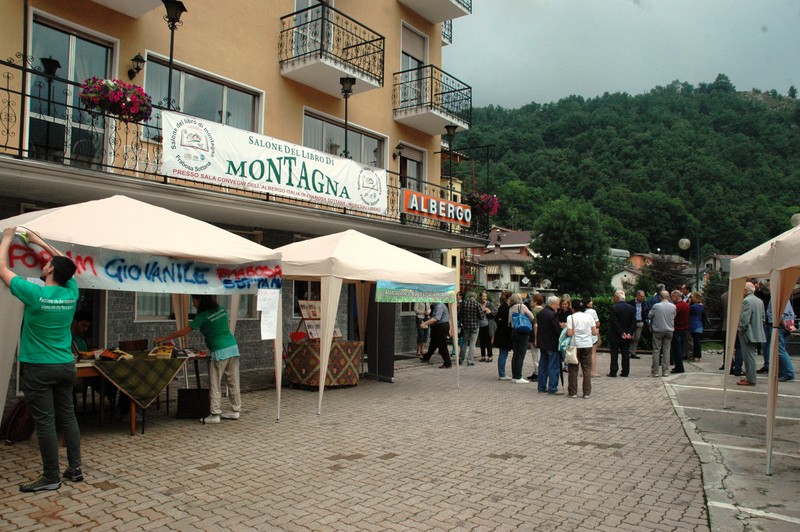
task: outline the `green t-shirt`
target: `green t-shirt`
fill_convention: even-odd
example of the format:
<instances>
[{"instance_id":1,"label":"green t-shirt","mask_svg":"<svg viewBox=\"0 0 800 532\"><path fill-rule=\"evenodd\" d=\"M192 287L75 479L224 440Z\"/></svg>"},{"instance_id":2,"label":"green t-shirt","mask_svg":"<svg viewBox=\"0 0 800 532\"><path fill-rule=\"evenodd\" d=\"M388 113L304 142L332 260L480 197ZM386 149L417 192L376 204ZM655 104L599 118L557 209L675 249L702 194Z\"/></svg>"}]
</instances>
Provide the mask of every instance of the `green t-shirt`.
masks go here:
<instances>
[{"instance_id":1,"label":"green t-shirt","mask_svg":"<svg viewBox=\"0 0 800 532\"><path fill-rule=\"evenodd\" d=\"M200 331L203 335L208 349L213 352L236 345L236 341L234 336L230 331L227 312L224 307L220 306L215 310L208 310L198 313L190 324L191 329Z\"/></svg>"},{"instance_id":2,"label":"green t-shirt","mask_svg":"<svg viewBox=\"0 0 800 532\"><path fill-rule=\"evenodd\" d=\"M75 312L79 293L76 281L72 278L63 286L41 286L17 276L12 279L10 285L11 293L25 304L23 324L20 339L19 362L38 364L61 364L73 362L71 346L71 333L70 329Z\"/></svg>"}]
</instances>

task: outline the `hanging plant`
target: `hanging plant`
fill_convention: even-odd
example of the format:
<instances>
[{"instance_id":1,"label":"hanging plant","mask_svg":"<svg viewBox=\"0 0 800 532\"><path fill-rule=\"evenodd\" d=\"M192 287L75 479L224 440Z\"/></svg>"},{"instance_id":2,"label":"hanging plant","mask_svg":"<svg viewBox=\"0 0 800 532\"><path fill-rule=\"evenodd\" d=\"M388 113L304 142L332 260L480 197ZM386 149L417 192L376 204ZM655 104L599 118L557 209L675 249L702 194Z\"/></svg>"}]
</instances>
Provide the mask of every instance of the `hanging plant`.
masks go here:
<instances>
[{"instance_id":1,"label":"hanging plant","mask_svg":"<svg viewBox=\"0 0 800 532\"><path fill-rule=\"evenodd\" d=\"M468 193L465 197L466 204L469 205L474 213L481 214L495 215L497 213L499 206L499 201L495 195L484 193Z\"/></svg>"},{"instance_id":2,"label":"hanging plant","mask_svg":"<svg viewBox=\"0 0 800 532\"><path fill-rule=\"evenodd\" d=\"M152 104L151 99L140 86L130 84L114 79L102 79L94 77L85 80L81 86L82 90L79 97L88 110L99 110L116 117L126 123L131 122L141 122L149 119L152 112Z\"/></svg>"}]
</instances>

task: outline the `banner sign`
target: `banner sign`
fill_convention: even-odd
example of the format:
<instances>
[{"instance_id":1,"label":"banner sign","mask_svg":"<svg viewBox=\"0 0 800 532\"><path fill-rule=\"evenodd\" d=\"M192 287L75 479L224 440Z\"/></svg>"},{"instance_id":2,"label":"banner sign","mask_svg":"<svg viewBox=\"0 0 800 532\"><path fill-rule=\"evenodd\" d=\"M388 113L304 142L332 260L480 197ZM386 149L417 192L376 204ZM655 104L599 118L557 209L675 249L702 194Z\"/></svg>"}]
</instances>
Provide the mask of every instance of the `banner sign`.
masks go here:
<instances>
[{"instance_id":1,"label":"banner sign","mask_svg":"<svg viewBox=\"0 0 800 532\"><path fill-rule=\"evenodd\" d=\"M388 202L387 179L386 171L288 142L178 113L162 111L163 138L162 173L166 176L260 193L267 193L294 199L381 215L386 214Z\"/></svg>"},{"instance_id":2,"label":"banner sign","mask_svg":"<svg viewBox=\"0 0 800 532\"><path fill-rule=\"evenodd\" d=\"M190 260L134 253L129 253L63 243L53 241L52 245L74 261L77 267L75 278L79 288L161 293L218 294L238 293L243 294L255 294L260 289L280 289L282 284L282 273L280 261L263 261L237 265L200 263ZM10 246L8 258L8 267L22 278L39 278L42 266L50 260L50 255L37 247L30 247L15 239Z\"/></svg>"},{"instance_id":3,"label":"banner sign","mask_svg":"<svg viewBox=\"0 0 800 532\"><path fill-rule=\"evenodd\" d=\"M455 285L438 285L407 283L401 283L389 281L383 281L379 280L377 283L375 300L378 302L409 303L414 302L432 302L451 303L456 301L456 294Z\"/></svg>"},{"instance_id":4,"label":"banner sign","mask_svg":"<svg viewBox=\"0 0 800 532\"><path fill-rule=\"evenodd\" d=\"M464 226L470 226L472 216L471 207L428 195L408 189L403 189L402 213L417 215L445 222L458 224Z\"/></svg>"}]
</instances>

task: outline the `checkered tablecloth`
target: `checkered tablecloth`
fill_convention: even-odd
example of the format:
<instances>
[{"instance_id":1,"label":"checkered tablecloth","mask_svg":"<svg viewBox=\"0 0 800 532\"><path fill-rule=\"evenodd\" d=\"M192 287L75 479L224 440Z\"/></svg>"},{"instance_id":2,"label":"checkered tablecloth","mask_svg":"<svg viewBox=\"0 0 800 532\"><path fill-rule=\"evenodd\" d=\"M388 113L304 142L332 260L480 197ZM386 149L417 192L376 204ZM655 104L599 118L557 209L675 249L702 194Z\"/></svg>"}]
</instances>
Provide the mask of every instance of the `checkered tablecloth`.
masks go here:
<instances>
[{"instance_id":1,"label":"checkered tablecloth","mask_svg":"<svg viewBox=\"0 0 800 532\"><path fill-rule=\"evenodd\" d=\"M108 361L96 361L95 366L100 373L109 380L139 406L146 409L158 396L182 368L188 359L180 358L161 359L153 358L135 358L130 360Z\"/></svg>"}]
</instances>

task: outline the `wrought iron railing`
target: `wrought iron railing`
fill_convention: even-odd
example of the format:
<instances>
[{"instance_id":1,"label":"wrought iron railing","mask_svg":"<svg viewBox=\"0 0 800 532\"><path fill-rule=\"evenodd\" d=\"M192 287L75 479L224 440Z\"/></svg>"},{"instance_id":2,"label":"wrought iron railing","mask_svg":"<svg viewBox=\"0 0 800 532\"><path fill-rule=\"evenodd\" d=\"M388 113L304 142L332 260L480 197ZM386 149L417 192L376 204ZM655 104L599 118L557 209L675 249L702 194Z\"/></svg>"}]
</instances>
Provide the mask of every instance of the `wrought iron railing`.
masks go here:
<instances>
[{"instance_id":1,"label":"wrought iron railing","mask_svg":"<svg viewBox=\"0 0 800 532\"><path fill-rule=\"evenodd\" d=\"M373 79L382 87L384 80L384 56L385 38L343 13L324 3L321 3L282 17L279 50L281 65L296 61L311 61L325 58L342 65L348 70L357 72L366 77Z\"/></svg>"},{"instance_id":2,"label":"wrought iron railing","mask_svg":"<svg viewBox=\"0 0 800 532\"><path fill-rule=\"evenodd\" d=\"M407 216L401 213L403 188L407 187L437 198L458 200L461 196L449 186L442 186L387 171L388 207L384 214L369 214L345 208L251 191L241 187L203 184L190 180L165 176L161 172L162 150L161 107L154 106L152 118L146 123L125 123L113 116L85 109L79 102L80 85L69 80L44 74L39 68L32 68L35 59L18 54L15 60L0 61L0 156L44 161L50 164L75 167L107 173L110 179L142 180L157 183L167 183L188 188L209 190L224 194L254 198L273 204L290 204L367 219L380 220L451 233L486 236L489 230L488 217L476 216L470 228L417 216Z\"/></svg>"},{"instance_id":3,"label":"wrought iron railing","mask_svg":"<svg viewBox=\"0 0 800 532\"><path fill-rule=\"evenodd\" d=\"M457 3L463 7L470 13L472 13L472 0L456 0L456 4Z\"/></svg>"},{"instance_id":4,"label":"wrought iron railing","mask_svg":"<svg viewBox=\"0 0 800 532\"><path fill-rule=\"evenodd\" d=\"M443 45L452 44L453 29L452 28L452 20L447 20L442 23L442 35Z\"/></svg>"},{"instance_id":5,"label":"wrought iron railing","mask_svg":"<svg viewBox=\"0 0 800 532\"><path fill-rule=\"evenodd\" d=\"M468 127L471 123L472 100L471 87L433 65L428 65L417 68L394 73L393 107L395 114L404 114L416 111L434 110L459 121L464 122Z\"/></svg>"}]
</instances>

